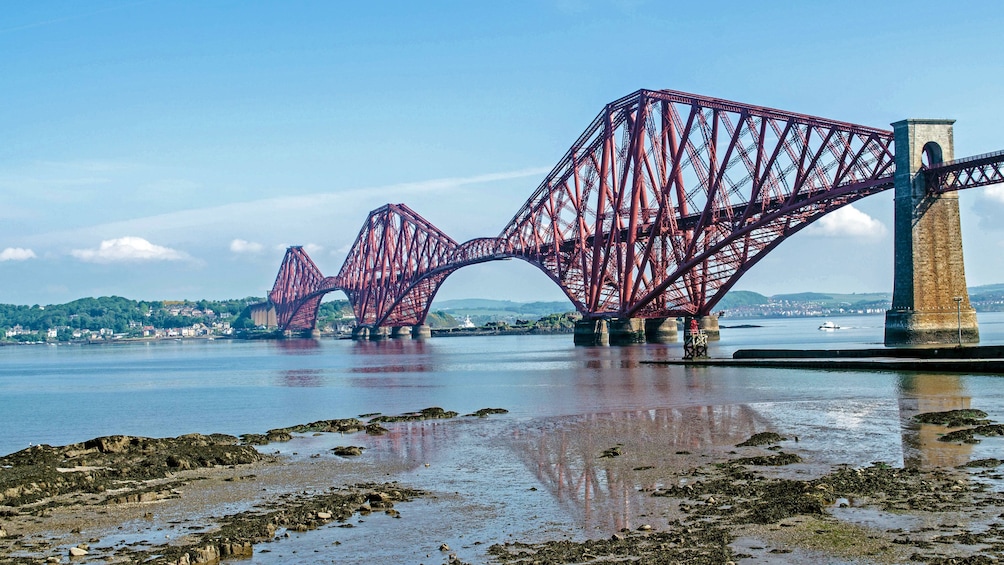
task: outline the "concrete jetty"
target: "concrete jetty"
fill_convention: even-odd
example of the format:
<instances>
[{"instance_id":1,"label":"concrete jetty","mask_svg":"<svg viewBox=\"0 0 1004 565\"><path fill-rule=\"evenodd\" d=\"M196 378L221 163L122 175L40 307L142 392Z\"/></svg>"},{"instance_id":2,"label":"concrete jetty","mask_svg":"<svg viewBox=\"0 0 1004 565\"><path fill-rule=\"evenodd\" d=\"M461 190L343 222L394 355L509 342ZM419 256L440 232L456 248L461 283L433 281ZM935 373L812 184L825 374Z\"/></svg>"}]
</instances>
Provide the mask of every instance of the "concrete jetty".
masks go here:
<instances>
[{"instance_id":1,"label":"concrete jetty","mask_svg":"<svg viewBox=\"0 0 1004 565\"><path fill-rule=\"evenodd\" d=\"M883 348L828 350L756 349L739 350L734 353L732 358L714 358L687 360L648 360L640 362L646 364L775 368L883 371L914 371L960 373L1004 374L1004 346L975 346L971 347L900 348Z\"/></svg>"}]
</instances>

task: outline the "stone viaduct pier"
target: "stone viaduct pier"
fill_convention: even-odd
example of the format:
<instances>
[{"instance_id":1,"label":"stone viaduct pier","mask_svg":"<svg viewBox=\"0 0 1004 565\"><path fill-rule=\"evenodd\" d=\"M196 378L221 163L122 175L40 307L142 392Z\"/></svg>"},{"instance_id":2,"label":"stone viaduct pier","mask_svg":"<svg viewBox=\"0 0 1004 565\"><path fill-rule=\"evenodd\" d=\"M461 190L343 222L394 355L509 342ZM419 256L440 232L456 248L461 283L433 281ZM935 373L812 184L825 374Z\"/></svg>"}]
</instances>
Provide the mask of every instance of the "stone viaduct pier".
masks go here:
<instances>
[{"instance_id":1,"label":"stone viaduct pier","mask_svg":"<svg viewBox=\"0 0 1004 565\"><path fill-rule=\"evenodd\" d=\"M896 170L894 177L895 203L894 264L895 271L892 307L886 314L885 341L886 346L902 346L980 342L976 313L969 302L963 255L958 192L941 193L929 190L928 176L921 170L938 166L954 159L953 120L934 120L910 119L894 123Z\"/></svg>"}]
</instances>

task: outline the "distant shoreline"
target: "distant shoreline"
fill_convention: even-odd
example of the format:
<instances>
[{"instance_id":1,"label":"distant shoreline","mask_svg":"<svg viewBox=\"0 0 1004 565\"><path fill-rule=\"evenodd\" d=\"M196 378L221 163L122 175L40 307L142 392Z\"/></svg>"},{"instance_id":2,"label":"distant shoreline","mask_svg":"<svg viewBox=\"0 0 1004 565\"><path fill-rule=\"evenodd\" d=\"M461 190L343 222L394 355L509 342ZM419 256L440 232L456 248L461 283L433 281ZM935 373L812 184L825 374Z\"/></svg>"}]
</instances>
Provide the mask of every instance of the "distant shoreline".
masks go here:
<instances>
[{"instance_id":1,"label":"distant shoreline","mask_svg":"<svg viewBox=\"0 0 1004 565\"><path fill-rule=\"evenodd\" d=\"M546 330L535 328L508 328L504 329L494 328L439 328L430 330L433 337L455 337L478 336L509 335L541 335L564 334L570 334L574 332L574 328Z\"/></svg>"},{"instance_id":2,"label":"distant shoreline","mask_svg":"<svg viewBox=\"0 0 1004 565\"><path fill-rule=\"evenodd\" d=\"M0 347L9 346L64 346L75 345L79 346L96 345L105 345L147 343L178 341L206 341L223 340L244 339L231 336L221 335L223 336L197 336L175 337L148 337L126 338L103 340L81 340L46 342L0 342Z\"/></svg>"}]
</instances>

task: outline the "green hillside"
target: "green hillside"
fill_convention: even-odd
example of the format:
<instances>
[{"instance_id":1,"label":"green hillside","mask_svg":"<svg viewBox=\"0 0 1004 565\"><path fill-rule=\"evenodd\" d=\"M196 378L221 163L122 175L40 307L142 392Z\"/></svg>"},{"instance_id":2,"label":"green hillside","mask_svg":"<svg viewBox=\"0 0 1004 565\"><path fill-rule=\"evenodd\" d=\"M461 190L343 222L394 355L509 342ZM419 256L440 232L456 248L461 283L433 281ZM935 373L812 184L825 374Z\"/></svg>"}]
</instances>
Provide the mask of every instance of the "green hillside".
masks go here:
<instances>
[{"instance_id":1,"label":"green hillside","mask_svg":"<svg viewBox=\"0 0 1004 565\"><path fill-rule=\"evenodd\" d=\"M816 301L827 301L832 299L832 295L812 292L801 292L803 293L782 294L770 296L775 301L801 302Z\"/></svg>"},{"instance_id":2,"label":"green hillside","mask_svg":"<svg viewBox=\"0 0 1004 565\"><path fill-rule=\"evenodd\" d=\"M756 292L748 291L729 291L718 304L717 309L727 309L766 304L769 302L769 298Z\"/></svg>"},{"instance_id":3,"label":"green hillside","mask_svg":"<svg viewBox=\"0 0 1004 565\"><path fill-rule=\"evenodd\" d=\"M968 288L968 291L971 296L975 295L990 294L1004 294L1004 284L991 284L989 285L983 285Z\"/></svg>"},{"instance_id":4,"label":"green hillside","mask_svg":"<svg viewBox=\"0 0 1004 565\"><path fill-rule=\"evenodd\" d=\"M828 307L839 306L852 306L862 304L866 304L891 301L892 297L891 293L859 293L845 294L804 292L806 293L785 294L775 295L770 298L772 302L788 302L807 303L809 302Z\"/></svg>"},{"instance_id":5,"label":"green hillside","mask_svg":"<svg viewBox=\"0 0 1004 565\"><path fill-rule=\"evenodd\" d=\"M434 301L433 309L449 312L455 316L459 313L462 315L494 313L503 313L511 315L530 316L540 317L549 314L567 312L575 309L570 301L533 302L523 303L504 300L476 299L454 299L456 300Z\"/></svg>"}]
</instances>

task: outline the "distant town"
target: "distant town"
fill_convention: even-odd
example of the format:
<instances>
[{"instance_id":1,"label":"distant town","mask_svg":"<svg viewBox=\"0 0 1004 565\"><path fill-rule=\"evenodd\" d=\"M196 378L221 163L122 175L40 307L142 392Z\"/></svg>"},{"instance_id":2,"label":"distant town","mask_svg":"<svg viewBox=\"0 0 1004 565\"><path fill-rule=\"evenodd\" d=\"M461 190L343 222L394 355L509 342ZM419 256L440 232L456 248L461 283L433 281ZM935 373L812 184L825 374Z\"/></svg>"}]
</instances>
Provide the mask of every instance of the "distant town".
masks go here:
<instances>
[{"instance_id":1,"label":"distant town","mask_svg":"<svg viewBox=\"0 0 1004 565\"><path fill-rule=\"evenodd\" d=\"M120 297L81 298L65 304L40 306L0 305L0 345L52 343L101 343L121 341L200 338L205 339L266 337L276 329L251 312L265 301L260 297L215 301L136 301ZM581 317L567 301L521 303L501 300L467 299L436 301L426 322L441 335L486 332L568 332ZM769 296L747 291L732 291L717 306L714 312L726 319L743 319L793 317L832 317L846 315L883 315L891 306L891 293L839 294L814 292ZM342 336L350 334L355 322L350 305L344 299L321 303L317 326L323 335ZM1004 311L1004 283L969 288L970 300L977 312Z\"/></svg>"},{"instance_id":2,"label":"distant town","mask_svg":"<svg viewBox=\"0 0 1004 565\"><path fill-rule=\"evenodd\" d=\"M726 295L715 310L721 316L727 318L829 317L848 315L883 315L891 306L892 294L888 293L841 294L808 292L804 293L775 295L770 297L747 291L733 291ZM1004 284L994 284L968 288L970 301L977 312L1004 311Z\"/></svg>"}]
</instances>

